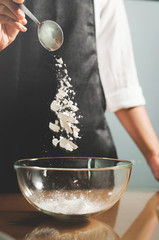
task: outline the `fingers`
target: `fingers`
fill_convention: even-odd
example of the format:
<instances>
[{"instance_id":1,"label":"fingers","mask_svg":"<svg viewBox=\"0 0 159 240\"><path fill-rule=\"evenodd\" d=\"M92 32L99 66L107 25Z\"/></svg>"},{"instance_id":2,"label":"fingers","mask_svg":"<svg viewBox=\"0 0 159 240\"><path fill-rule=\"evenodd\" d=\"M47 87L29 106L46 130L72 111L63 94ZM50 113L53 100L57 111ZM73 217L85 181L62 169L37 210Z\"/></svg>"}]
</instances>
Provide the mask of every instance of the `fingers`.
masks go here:
<instances>
[{"instance_id":1,"label":"fingers","mask_svg":"<svg viewBox=\"0 0 159 240\"><path fill-rule=\"evenodd\" d=\"M22 25L24 25L28 22L26 21L28 20L24 19L18 22L13 20L13 19L10 18L6 16L2 15L0 15L0 23L2 24L6 24L10 25L14 28L15 28L20 31L25 32L27 31L27 28L24 26Z\"/></svg>"},{"instance_id":2,"label":"fingers","mask_svg":"<svg viewBox=\"0 0 159 240\"><path fill-rule=\"evenodd\" d=\"M23 0L14 0L14 2L10 0L0 0L0 23L4 24L8 24L11 25L20 31L24 32L28 29L22 25L25 25L27 22L26 18L25 20L25 15L23 11L19 8L17 4L15 4L15 2L20 4L21 2L22 4Z\"/></svg>"},{"instance_id":3,"label":"fingers","mask_svg":"<svg viewBox=\"0 0 159 240\"><path fill-rule=\"evenodd\" d=\"M24 25L28 24L27 23L27 20L25 19L22 20L18 22L15 22L15 26L18 30L22 32L26 32L27 30L27 29Z\"/></svg>"},{"instance_id":4,"label":"fingers","mask_svg":"<svg viewBox=\"0 0 159 240\"><path fill-rule=\"evenodd\" d=\"M11 0L16 3L21 4L25 1L23 0Z\"/></svg>"},{"instance_id":5,"label":"fingers","mask_svg":"<svg viewBox=\"0 0 159 240\"><path fill-rule=\"evenodd\" d=\"M8 7L4 5L0 5L0 15L2 15L7 16L7 17L17 21L25 18L25 17L24 13L18 12L19 17L18 15L18 17L14 14L13 13Z\"/></svg>"},{"instance_id":6,"label":"fingers","mask_svg":"<svg viewBox=\"0 0 159 240\"><path fill-rule=\"evenodd\" d=\"M0 0L0 14L7 15L7 17L9 13L9 17L13 18L15 21L15 19L20 20L26 17L25 16L24 12L18 7L19 6L12 1L10 0Z\"/></svg>"}]
</instances>

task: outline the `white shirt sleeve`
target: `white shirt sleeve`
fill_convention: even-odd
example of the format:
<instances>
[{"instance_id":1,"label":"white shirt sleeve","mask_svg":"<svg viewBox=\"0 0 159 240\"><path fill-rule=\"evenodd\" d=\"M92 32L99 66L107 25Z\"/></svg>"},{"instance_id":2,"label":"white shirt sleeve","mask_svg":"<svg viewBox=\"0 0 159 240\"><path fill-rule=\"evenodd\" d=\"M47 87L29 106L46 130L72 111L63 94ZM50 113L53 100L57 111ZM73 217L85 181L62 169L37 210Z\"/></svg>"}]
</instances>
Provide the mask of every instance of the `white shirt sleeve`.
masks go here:
<instances>
[{"instance_id":1,"label":"white shirt sleeve","mask_svg":"<svg viewBox=\"0 0 159 240\"><path fill-rule=\"evenodd\" d=\"M97 45L97 49L99 69L102 84L106 100L107 110L110 112L114 112L120 109L143 105L145 104L145 100L143 95L141 86L139 84L134 59L130 34L127 18L124 5L123 0L94 0L95 10L96 31Z\"/></svg>"}]
</instances>

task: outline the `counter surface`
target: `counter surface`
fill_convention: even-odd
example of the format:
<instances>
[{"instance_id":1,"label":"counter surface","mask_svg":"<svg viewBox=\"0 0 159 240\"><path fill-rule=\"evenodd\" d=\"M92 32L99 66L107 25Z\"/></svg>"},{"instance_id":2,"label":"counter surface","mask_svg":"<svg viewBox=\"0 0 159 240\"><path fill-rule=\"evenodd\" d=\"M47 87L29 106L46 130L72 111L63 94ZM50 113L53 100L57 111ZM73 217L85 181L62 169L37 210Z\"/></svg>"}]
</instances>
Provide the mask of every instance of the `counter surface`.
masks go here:
<instances>
[{"instance_id":1,"label":"counter surface","mask_svg":"<svg viewBox=\"0 0 159 240\"><path fill-rule=\"evenodd\" d=\"M25 199L21 194L0 194L0 232L7 234L13 238L19 240L19 239L34 240L36 239L41 240L49 239L62 240L68 239L85 240L89 239L94 240L120 240L159 240L159 215L159 197L159 193L156 188L140 189L142 188L128 189L124 193L121 199L114 207L102 214L88 219L87 221L79 223L60 222L55 219L40 212L33 208ZM3 240L2 236L0 234L0 240Z\"/></svg>"}]
</instances>

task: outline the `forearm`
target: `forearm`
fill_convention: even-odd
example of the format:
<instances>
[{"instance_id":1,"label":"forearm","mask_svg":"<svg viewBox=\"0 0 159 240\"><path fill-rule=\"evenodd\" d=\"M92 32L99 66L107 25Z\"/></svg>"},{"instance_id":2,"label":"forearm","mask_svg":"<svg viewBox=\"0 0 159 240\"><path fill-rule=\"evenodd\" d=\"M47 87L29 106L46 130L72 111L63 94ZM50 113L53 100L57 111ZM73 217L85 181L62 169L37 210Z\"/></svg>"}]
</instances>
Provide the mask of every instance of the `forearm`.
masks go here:
<instances>
[{"instance_id":1,"label":"forearm","mask_svg":"<svg viewBox=\"0 0 159 240\"><path fill-rule=\"evenodd\" d=\"M148 162L148 164L152 164L154 163L153 158L158 158L157 162L158 164L158 170L157 176L155 176L158 180L159 176L159 141L154 131L144 106L137 106L139 107L135 107L127 109L122 109L118 111L115 113L117 117L128 133L134 141ZM155 168L155 167L156 166L152 167Z\"/></svg>"},{"instance_id":2,"label":"forearm","mask_svg":"<svg viewBox=\"0 0 159 240\"><path fill-rule=\"evenodd\" d=\"M146 158L158 153L159 149L159 142L157 137L152 127L151 123L147 114L144 106L141 106L132 108L126 109L124 109L120 110L115 113L117 117L127 131L138 147Z\"/></svg>"}]
</instances>

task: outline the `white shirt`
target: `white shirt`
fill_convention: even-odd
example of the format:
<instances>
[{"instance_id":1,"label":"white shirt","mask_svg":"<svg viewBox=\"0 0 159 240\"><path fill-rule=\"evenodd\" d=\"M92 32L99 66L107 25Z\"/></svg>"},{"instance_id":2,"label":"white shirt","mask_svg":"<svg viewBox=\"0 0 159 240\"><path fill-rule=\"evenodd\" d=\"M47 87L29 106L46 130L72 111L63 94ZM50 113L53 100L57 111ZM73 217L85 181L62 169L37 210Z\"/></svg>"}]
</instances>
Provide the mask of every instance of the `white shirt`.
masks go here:
<instances>
[{"instance_id":1,"label":"white shirt","mask_svg":"<svg viewBox=\"0 0 159 240\"><path fill-rule=\"evenodd\" d=\"M107 111L114 112L120 109L143 105L145 104L145 100L142 91L141 87L138 80L134 59L130 34L127 18L124 5L123 0L94 0L95 14L96 32L97 50L99 69L102 84L106 100L107 107Z\"/></svg>"}]
</instances>

